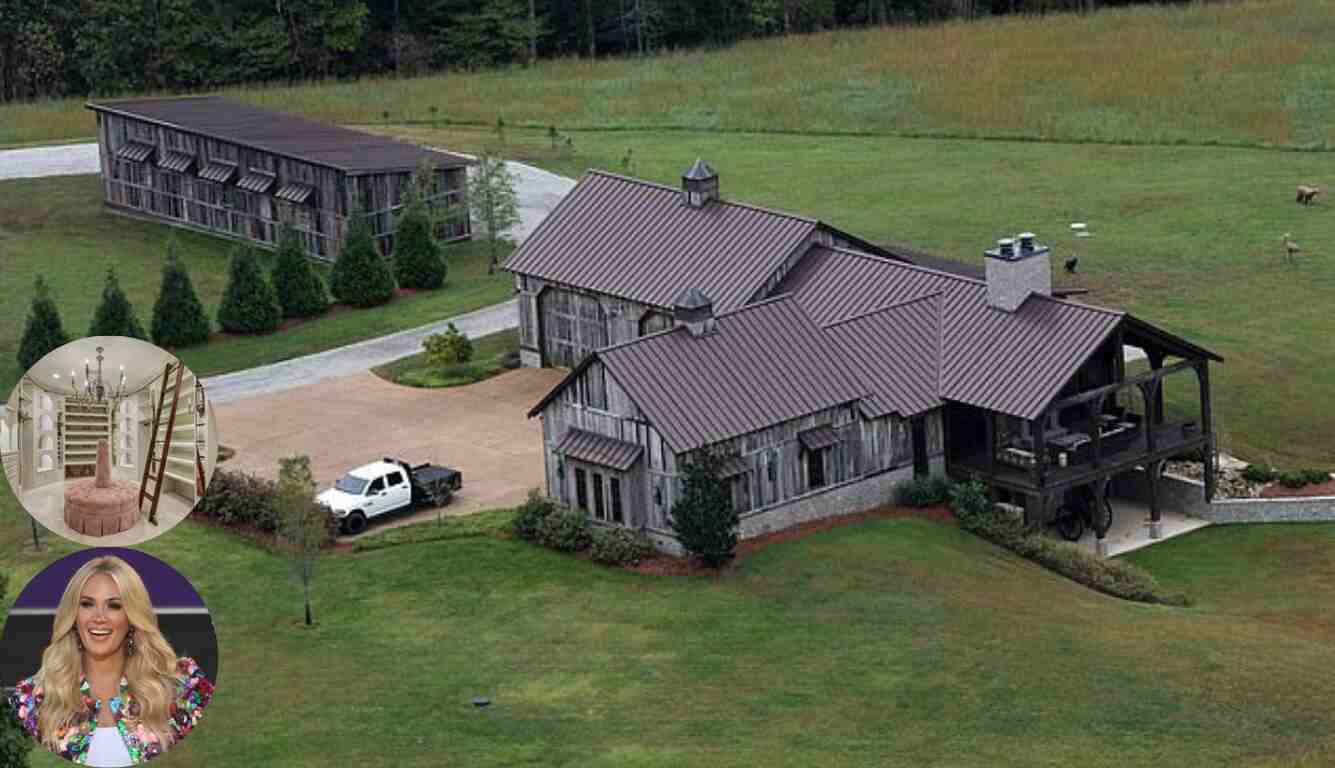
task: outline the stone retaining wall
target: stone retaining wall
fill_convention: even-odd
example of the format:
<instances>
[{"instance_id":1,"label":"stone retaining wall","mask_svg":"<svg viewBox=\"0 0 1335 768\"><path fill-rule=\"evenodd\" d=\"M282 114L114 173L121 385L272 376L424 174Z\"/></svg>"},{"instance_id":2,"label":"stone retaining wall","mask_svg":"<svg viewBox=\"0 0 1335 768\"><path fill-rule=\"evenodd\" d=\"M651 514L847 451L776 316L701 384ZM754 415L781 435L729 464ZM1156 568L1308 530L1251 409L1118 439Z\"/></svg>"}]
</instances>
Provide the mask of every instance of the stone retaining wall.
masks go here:
<instances>
[{"instance_id":1,"label":"stone retaining wall","mask_svg":"<svg viewBox=\"0 0 1335 768\"><path fill-rule=\"evenodd\" d=\"M1257 523L1335 521L1335 497L1313 497L1217 499L1210 503L1205 502L1202 482L1171 474L1164 474L1159 483L1159 498L1162 508L1176 510L1188 515L1218 523ZM1122 473L1114 479L1112 491L1115 495L1148 503L1149 496L1148 479L1143 470Z\"/></svg>"}]
</instances>

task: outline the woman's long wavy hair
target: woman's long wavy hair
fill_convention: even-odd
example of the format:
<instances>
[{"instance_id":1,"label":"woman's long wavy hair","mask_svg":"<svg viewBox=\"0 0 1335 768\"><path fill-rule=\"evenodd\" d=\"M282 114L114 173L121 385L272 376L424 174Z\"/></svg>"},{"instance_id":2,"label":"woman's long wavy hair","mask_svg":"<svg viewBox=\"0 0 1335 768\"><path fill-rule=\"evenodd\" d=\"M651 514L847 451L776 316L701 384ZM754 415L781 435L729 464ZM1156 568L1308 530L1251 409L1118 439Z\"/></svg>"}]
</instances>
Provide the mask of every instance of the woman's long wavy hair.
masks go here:
<instances>
[{"instance_id":1,"label":"woman's long wavy hair","mask_svg":"<svg viewBox=\"0 0 1335 768\"><path fill-rule=\"evenodd\" d=\"M119 588L122 605L134 631L135 654L126 656L123 675L138 709L137 717L144 727L157 735L165 748L173 739L168 717L176 694L176 653L161 633L147 589L138 573L122 559L114 556L102 556L89 561L76 571L65 589L57 610L50 644L43 653L42 665L35 679L44 694L38 717L38 726L44 742L50 747L55 746L58 731L93 715L84 703L80 688L82 672L82 654L77 637L76 622L80 597L87 581L95 575L104 574L113 579Z\"/></svg>"}]
</instances>

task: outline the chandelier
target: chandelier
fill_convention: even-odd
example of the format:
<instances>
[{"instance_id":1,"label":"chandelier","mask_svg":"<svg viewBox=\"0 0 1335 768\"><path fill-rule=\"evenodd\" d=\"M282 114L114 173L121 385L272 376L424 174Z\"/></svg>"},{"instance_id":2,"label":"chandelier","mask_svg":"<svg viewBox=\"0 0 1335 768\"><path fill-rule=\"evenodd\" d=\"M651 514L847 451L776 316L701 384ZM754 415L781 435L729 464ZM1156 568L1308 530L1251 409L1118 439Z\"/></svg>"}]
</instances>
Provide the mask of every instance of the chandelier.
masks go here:
<instances>
[{"instance_id":1,"label":"chandelier","mask_svg":"<svg viewBox=\"0 0 1335 768\"><path fill-rule=\"evenodd\" d=\"M105 402L115 402L125 397L125 378L124 365L120 366L120 375L118 384L113 388L108 386L103 379L104 347L98 346L96 350L97 371L95 380L90 369L91 360L85 359L84 384L81 392L78 386L75 371L70 371L70 380L73 391L67 398L77 404L86 405L101 404Z\"/></svg>"}]
</instances>

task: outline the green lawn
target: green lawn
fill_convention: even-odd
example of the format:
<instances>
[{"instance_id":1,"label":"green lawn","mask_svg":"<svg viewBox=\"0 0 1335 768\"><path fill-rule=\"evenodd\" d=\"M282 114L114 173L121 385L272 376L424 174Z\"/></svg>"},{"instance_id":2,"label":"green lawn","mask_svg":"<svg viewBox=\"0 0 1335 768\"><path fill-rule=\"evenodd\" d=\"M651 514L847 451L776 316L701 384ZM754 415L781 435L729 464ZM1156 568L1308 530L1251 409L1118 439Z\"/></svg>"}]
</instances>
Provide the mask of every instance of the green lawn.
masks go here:
<instances>
[{"instance_id":1,"label":"green lawn","mask_svg":"<svg viewBox=\"0 0 1335 768\"><path fill-rule=\"evenodd\" d=\"M102 289L102 277L107 264L115 263L123 287L147 329L160 282L161 266L169 238L176 237L196 290L216 328L216 309L226 282L230 241L109 214L102 209L100 183L94 175L0 182L0 264L4 265L4 279L0 287L0 302L14 313L15 320L0 327L0 389L7 393L22 373L15 358L32 292L32 274L42 272L52 288L66 331L76 337L86 333ZM255 337L216 337L205 346L181 350L182 359L196 372L206 375L238 370L323 350L435 321L506 299L513 285L504 274L488 275L486 248L481 241L447 245L450 268L445 289L401 297L379 308L336 313L275 334ZM267 251L260 256L267 271L273 260Z\"/></svg>"},{"instance_id":2,"label":"green lawn","mask_svg":"<svg viewBox=\"0 0 1335 768\"><path fill-rule=\"evenodd\" d=\"M1328 613L1335 596L1335 525L1214 530L1157 546L1137 560L1199 599L1197 608L1169 610L1100 596L945 524L916 520L872 521L767 548L719 579L642 576L613 570L487 533L497 522L446 522L464 536L324 557L317 568L314 630L302 627L300 591L288 562L216 529L187 522L143 548L173 564L195 583L215 618L221 651L218 695L200 730L173 753L173 766L323 766L334 755L347 765L441 766L1053 765L1066 766L1325 764L1334 759L1335 632ZM14 554L23 525L7 498L0 519L0 545L19 585L54 555ZM494 701L484 712L469 705L480 694ZM59 760L38 755L34 766L56 768Z\"/></svg>"},{"instance_id":3,"label":"green lawn","mask_svg":"<svg viewBox=\"0 0 1335 768\"><path fill-rule=\"evenodd\" d=\"M473 340L473 358L467 362L442 367L429 364L426 359L426 353L421 353L374 368L372 372L389 381L407 386L427 388L440 388L458 386L479 382L518 365L518 329L496 333Z\"/></svg>"}]
</instances>

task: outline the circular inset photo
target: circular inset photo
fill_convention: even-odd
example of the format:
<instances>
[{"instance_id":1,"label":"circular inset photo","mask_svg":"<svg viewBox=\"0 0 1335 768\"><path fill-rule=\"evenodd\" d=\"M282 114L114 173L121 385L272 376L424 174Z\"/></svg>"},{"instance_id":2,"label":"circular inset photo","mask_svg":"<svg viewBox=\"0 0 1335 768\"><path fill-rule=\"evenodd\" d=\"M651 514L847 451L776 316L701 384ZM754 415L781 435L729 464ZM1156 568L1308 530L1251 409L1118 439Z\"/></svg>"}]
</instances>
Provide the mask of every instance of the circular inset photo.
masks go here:
<instances>
[{"instance_id":1,"label":"circular inset photo","mask_svg":"<svg viewBox=\"0 0 1335 768\"><path fill-rule=\"evenodd\" d=\"M0 452L10 486L27 512L51 531L78 543L90 545L132 545L154 538L183 520L205 492L217 461L217 440L211 408L201 384L176 356L148 342L126 337L97 336L78 339L49 353L27 371L0 411Z\"/></svg>"},{"instance_id":2,"label":"circular inset photo","mask_svg":"<svg viewBox=\"0 0 1335 768\"><path fill-rule=\"evenodd\" d=\"M216 636L206 607L189 581L166 563L139 551L119 548L93 548L64 557L35 576L19 595L4 625L0 680L10 704L4 715L17 717L24 730L47 749L78 764L112 767L136 765L167 751L195 729L213 695L218 669Z\"/></svg>"}]
</instances>

